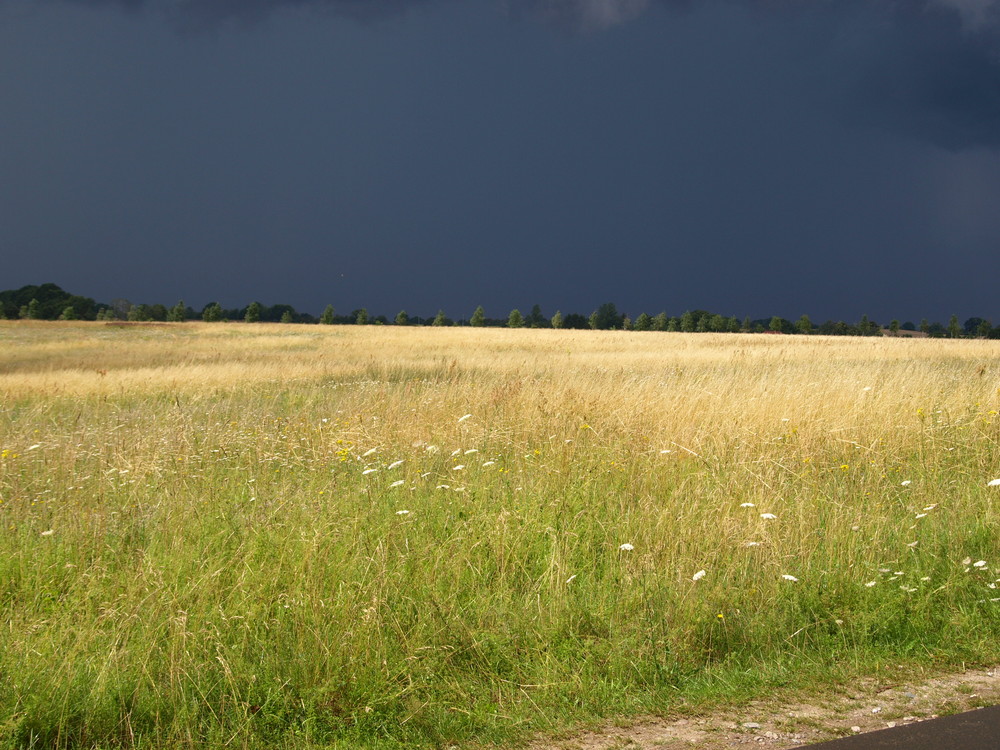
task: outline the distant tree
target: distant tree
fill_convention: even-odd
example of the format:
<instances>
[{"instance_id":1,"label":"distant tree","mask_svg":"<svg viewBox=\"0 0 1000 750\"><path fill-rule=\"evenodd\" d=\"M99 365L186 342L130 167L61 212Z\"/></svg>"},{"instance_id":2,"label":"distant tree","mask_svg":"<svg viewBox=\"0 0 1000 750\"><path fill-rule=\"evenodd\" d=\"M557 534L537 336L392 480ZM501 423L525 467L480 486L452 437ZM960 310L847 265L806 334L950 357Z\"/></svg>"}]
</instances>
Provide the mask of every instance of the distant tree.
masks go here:
<instances>
[{"instance_id":1,"label":"distant tree","mask_svg":"<svg viewBox=\"0 0 1000 750\"><path fill-rule=\"evenodd\" d=\"M949 320L947 331L949 338L958 338L961 332L957 317L956 315L952 315Z\"/></svg>"},{"instance_id":2,"label":"distant tree","mask_svg":"<svg viewBox=\"0 0 1000 750\"><path fill-rule=\"evenodd\" d=\"M680 318L679 327L680 331L685 332L695 332L697 324L696 317L692 311L685 311Z\"/></svg>"},{"instance_id":3,"label":"distant tree","mask_svg":"<svg viewBox=\"0 0 1000 750\"><path fill-rule=\"evenodd\" d=\"M977 328L976 333L977 337L982 338L989 338L992 330L992 326L989 320L982 320L981 321Z\"/></svg>"},{"instance_id":4,"label":"distant tree","mask_svg":"<svg viewBox=\"0 0 1000 750\"><path fill-rule=\"evenodd\" d=\"M948 330L939 322L934 322L929 324L927 334L932 338L942 338L946 336Z\"/></svg>"},{"instance_id":5,"label":"distant tree","mask_svg":"<svg viewBox=\"0 0 1000 750\"><path fill-rule=\"evenodd\" d=\"M915 331L916 327L912 321L906 321L901 325L901 329L907 331Z\"/></svg>"},{"instance_id":6,"label":"distant tree","mask_svg":"<svg viewBox=\"0 0 1000 750\"><path fill-rule=\"evenodd\" d=\"M813 325L808 315L803 314L795 324L796 333L808 335L813 333Z\"/></svg>"},{"instance_id":7,"label":"distant tree","mask_svg":"<svg viewBox=\"0 0 1000 750\"><path fill-rule=\"evenodd\" d=\"M893 336L898 336L901 327L898 319L894 319L890 322L889 329Z\"/></svg>"},{"instance_id":8,"label":"distant tree","mask_svg":"<svg viewBox=\"0 0 1000 750\"><path fill-rule=\"evenodd\" d=\"M285 324L289 324L293 322L293 316L290 310L285 310L282 315L279 322Z\"/></svg>"},{"instance_id":9,"label":"distant tree","mask_svg":"<svg viewBox=\"0 0 1000 750\"><path fill-rule=\"evenodd\" d=\"M485 312L483 306L477 306L470 319L469 324L474 327L483 327L485 324Z\"/></svg>"},{"instance_id":10,"label":"distant tree","mask_svg":"<svg viewBox=\"0 0 1000 750\"><path fill-rule=\"evenodd\" d=\"M367 325L369 322L369 316L367 311L364 307L356 312L355 317L354 315L355 324L360 325Z\"/></svg>"},{"instance_id":11,"label":"distant tree","mask_svg":"<svg viewBox=\"0 0 1000 750\"><path fill-rule=\"evenodd\" d=\"M525 326L525 321L522 315L518 309L513 309L509 315L507 325L510 328L521 328Z\"/></svg>"},{"instance_id":12,"label":"distant tree","mask_svg":"<svg viewBox=\"0 0 1000 750\"><path fill-rule=\"evenodd\" d=\"M58 319L68 321L77 320L76 312L73 306L66 306Z\"/></svg>"},{"instance_id":13,"label":"distant tree","mask_svg":"<svg viewBox=\"0 0 1000 750\"><path fill-rule=\"evenodd\" d=\"M661 312L651 318L651 330L658 331L666 331L668 327L668 318L665 312Z\"/></svg>"},{"instance_id":14,"label":"distant tree","mask_svg":"<svg viewBox=\"0 0 1000 750\"><path fill-rule=\"evenodd\" d=\"M262 306L259 302L255 301L248 305L244 317L245 322L250 323L257 323L261 321Z\"/></svg>"},{"instance_id":15,"label":"distant tree","mask_svg":"<svg viewBox=\"0 0 1000 750\"><path fill-rule=\"evenodd\" d=\"M543 316L539 305L535 303L526 319L526 326L533 328L539 328L544 327L547 321Z\"/></svg>"},{"instance_id":16,"label":"distant tree","mask_svg":"<svg viewBox=\"0 0 1000 750\"><path fill-rule=\"evenodd\" d=\"M863 315L857 326L858 333L863 336L867 336L878 335L880 328L877 323L869 319L867 315Z\"/></svg>"},{"instance_id":17,"label":"distant tree","mask_svg":"<svg viewBox=\"0 0 1000 750\"><path fill-rule=\"evenodd\" d=\"M648 331L652 329L652 323L653 319L647 313L643 312L637 316L633 325L634 330L639 331Z\"/></svg>"},{"instance_id":18,"label":"distant tree","mask_svg":"<svg viewBox=\"0 0 1000 750\"><path fill-rule=\"evenodd\" d=\"M564 320L561 312L557 310L550 320L550 324L553 329L562 329L564 325Z\"/></svg>"},{"instance_id":19,"label":"distant tree","mask_svg":"<svg viewBox=\"0 0 1000 750\"><path fill-rule=\"evenodd\" d=\"M400 310L395 317L394 321L395 325L401 326L405 326L409 324L409 317L405 310Z\"/></svg>"},{"instance_id":20,"label":"distant tree","mask_svg":"<svg viewBox=\"0 0 1000 750\"><path fill-rule=\"evenodd\" d=\"M433 320L432 326L439 327L446 325L446 320L445 313L440 308Z\"/></svg>"},{"instance_id":21,"label":"distant tree","mask_svg":"<svg viewBox=\"0 0 1000 750\"><path fill-rule=\"evenodd\" d=\"M588 318L578 313L570 313L565 315L563 321L563 328L581 330L590 328L590 326Z\"/></svg>"},{"instance_id":22,"label":"distant tree","mask_svg":"<svg viewBox=\"0 0 1000 750\"><path fill-rule=\"evenodd\" d=\"M324 309L319 319L319 324L326 325L331 325L334 323L335 313L334 307L329 303Z\"/></svg>"},{"instance_id":23,"label":"distant tree","mask_svg":"<svg viewBox=\"0 0 1000 750\"><path fill-rule=\"evenodd\" d=\"M963 330L966 335L971 336L976 335L980 326L983 321L983 319L979 317L971 317L965 321L962 327Z\"/></svg>"},{"instance_id":24,"label":"distant tree","mask_svg":"<svg viewBox=\"0 0 1000 750\"><path fill-rule=\"evenodd\" d=\"M925 318L921 320L919 328L920 331L928 335L930 331L930 325L927 319Z\"/></svg>"},{"instance_id":25,"label":"distant tree","mask_svg":"<svg viewBox=\"0 0 1000 750\"><path fill-rule=\"evenodd\" d=\"M731 316L728 320L727 331L733 333L737 333L741 331L740 322L736 316Z\"/></svg>"},{"instance_id":26,"label":"distant tree","mask_svg":"<svg viewBox=\"0 0 1000 750\"><path fill-rule=\"evenodd\" d=\"M150 306L145 304L140 304L135 306L129 311L127 320L131 321L140 322L146 322L154 320L152 310Z\"/></svg>"},{"instance_id":27,"label":"distant tree","mask_svg":"<svg viewBox=\"0 0 1000 750\"><path fill-rule=\"evenodd\" d=\"M32 298L28 304L26 309L26 313L25 317L32 320L39 319L40 315L40 306L38 301L36 298Z\"/></svg>"},{"instance_id":28,"label":"distant tree","mask_svg":"<svg viewBox=\"0 0 1000 750\"><path fill-rule=\"evenodd\" d=\"M603 304L596 310L592 314L589 320L591 328L597 330L604 330L621 329L624 316L619 313L614 303L609 302Z\"/></svg>"},{"instance_id":29,"label":"distant tree","mask_svg":"<svg viewBox=\"0 0 1000 750\"><path fill-rule=\"evenodd\" d=\"M185 319L185 305L183 300L179 300L175 305L168 310L166 318L167 322L183 322Z\"/></svg>"},{"instance_id":30,"label":"distant tree","mask_svg":"<svg viewBox=\"0 0 1000 750\"><path fill-rule=\"evenodd\" d=\"M204 322L218 322L222 320L222 308L216 301L204 306L201 317Z\"/></svg>"}]
</instances>

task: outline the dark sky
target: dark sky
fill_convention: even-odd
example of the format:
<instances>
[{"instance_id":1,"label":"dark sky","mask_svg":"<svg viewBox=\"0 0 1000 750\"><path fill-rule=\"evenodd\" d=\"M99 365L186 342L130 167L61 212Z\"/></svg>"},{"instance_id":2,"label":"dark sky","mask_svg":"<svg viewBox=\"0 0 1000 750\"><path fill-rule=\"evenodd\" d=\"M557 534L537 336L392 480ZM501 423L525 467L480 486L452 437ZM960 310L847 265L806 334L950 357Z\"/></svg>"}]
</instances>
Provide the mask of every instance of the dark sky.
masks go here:
<instances>
[{"instance_id":1,"label":"dark sky","mask_svg":"<svg viewBox=\"0 0 1000 750\"><path fill-rule=\"evenodd\" d=\"M700 308L734 315L859 319L1000 317L1000 0L0 0L0 289L52 281L75 293L110 300L242 306L255 299L317 313L330 302L342 313L365 305L372 313L469 316L478 303L494 318L539 302L545 312L589 312L605 300L632 314Z\"/></svg>"}]
</instances>

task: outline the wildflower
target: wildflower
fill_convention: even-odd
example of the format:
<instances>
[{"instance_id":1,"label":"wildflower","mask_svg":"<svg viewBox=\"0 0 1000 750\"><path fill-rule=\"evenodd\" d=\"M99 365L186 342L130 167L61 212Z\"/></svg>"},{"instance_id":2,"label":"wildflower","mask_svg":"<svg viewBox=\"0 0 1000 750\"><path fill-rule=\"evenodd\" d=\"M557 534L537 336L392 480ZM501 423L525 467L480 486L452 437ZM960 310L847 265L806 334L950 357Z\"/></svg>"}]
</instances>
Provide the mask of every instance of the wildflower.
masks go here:
<instances>
[{"instance_id":1,"label":"wildflower","mask_svg":"<svg viewBox=\"0 0 1000 750\"><path fill-rule=\"evenodd\" d=\"M630 551L634 550L634 546L632 544L628 543L624 543L619 546L619 550L624 551Z\"/></svg>"},{"instance_id":2,"label":"wildflower","mask_svg":"<svg viewBox=\"0 0 1000 750\"><path fill-rule=\"evenodd\" d=\"M377 472L377 468L370 468L365 470L361 473L364 475L368 475Z\"/></svg>"},{"instance_id":3,"label":"wildflower","mask_svg":"<svg viewBox=\"0 0 1000 750\"><path fill-rule=\"evenodd\" d=\"M920 513L916 514L915 518L918 519L922 518L927 517L928 514L926 513Z\"/></svg>"},{"instance_id":4,"label":"wildflower","mask_svg":"<svg viewBox=\"0 0 1000 750\"><path fill-rule=\"evenodd\" d=\"M454 471L464 470L465 469L465 465L460 464L455 466L451 469Z\"/></svg>"},{"instance_id":5,"label":"wildflower","mask_svg":"<svg viewBox=\"0 0 1000 750\"><path fill-rule=\"evenodd\" d=\"M396 515L402 516L410 514L410 510L398 510L400 511L396 511Z\"/></svg>"},{"instance_id":6,"label":"wildflower","mask_svg":"<svg viewBox=\"0 0 1000 750\"><path fill-rule=\"evenodd\" d=\"M377 452L377 448L371 448L363 454L362 453L362 458L370 456Z\"/></svg>"},{"instance_id":7,"label":"wildflower","mask_svg":"<svg viewBox=\"0 0 1000 750\"><path fill-rule=\"evenodd\" d=\"M744 546L749 547L747 548L753 547L760 546L760 543L755 541L748 541L750 542L746 542Z\"/></svg>"},{"instance_id":8,"label":"wildflower","mask_svg":"<svg viewBox=\"0 0 1000 750\"><path fill-rule=\"evenodd\" d=\"M404 484L404 480L397 480L389 485L391 489L392 488L400 486Z\"/></svg>"},{"instance_id":9,"label":"wildflower","mask_svg":"<svg viewBox=\"0 0 1000 750\"><path fill-rule=\"evenodd\" d=\"M755 504L751 502L745 502L740 505L741 508L748 508L755 507Z\"/></svg>"},{"instance_id":10,"label":"wildflower","mask_svg":"<svg viewBox=\"0 0 1000 750\"><path fill-rule=\"evenodd\" d=\"M842 464L840 467L840 469L845 471L849 470L849 465L847 464Z\"/></svg>"},{"instance_id":11,"label":"wildflower","mask_svg":"<svg viewBox=\"0 0 1000 750\"><path fill-rule=\"evenodd\" d=\"M436 487L436 489L450 489L450 485L445 484L441 484Z\"/></svg>"},{"instance_id":12,"label":"wildflower","mask_svg":"<svg viewBox=\"0 0 1000 750\"><path fill-rule=\"evenodd\" d=\"M496 462L491 460L492 461L487 461L482 464L483 467L487 467L495 465Z\"/></svg>"},{"instance_id":13,"label":"wildflower","mask_svg":"<svg viewBox=\"0 0 1000 750\"><path fill-rule=\"evenodd\" d=\"M464 455L468 455L478 453L478 449L473 448L471 449L464 451Z\"/></svg>"},{"instance_id":14,"label":"wildflower","mask_svg":"<svg viewBox=\"0 0 1000 750\"><path fill-rule=\"evenodd\" d=\"M867 392L873 389L869 386L866 386L862 388L863 393L864 392Z\"/></svg>"},{"instance_id":15,"label":"wildflower","mask_svg":"<svg viewBox=\"0 0 1000 750\"><path fill-rule=\"evenodd\" d=\"M400 467L405 461L406 460L399 460L390 464L387 468L388 470L392 470Z\"/></svg>"},{"instance_id":16,"label":"wildflower","mask_svg":"<svg viewBox=\"0 0 1000 750\"><path fill-rule=\"evenodd\" d=\"M873 580L863 584L866 585L864 586L869 588L874 587L877 583L877 581Z\"/></svg>"},{"instance_id":17,"label":"wildflower","mask_svg":"<svg viewBox=\"0 0 1000 750\"><path fill-rule=\"evenodd\" d=\"M39 445L41 444L36 444L32 445L25 450L29 451L32 451L37 449L42 446Z\"/></svg>"},{"instance_id":18,"label":"wildflower","mask_svg":"<svg viewBox=\"0 0 1000 750\"><path fill-rule=\"evenodd\" d=\"M923 508L924 511L930 511L936 508L937 504L936 503L930 505Z\"/></svg>"},{"instance_id":19,"label":"wildflower","mask_svg":"<svg viewBox=\"0 0 1000 750\"><path fill-rule=\"evenodd\" d=\"M994 479L989 482L988 482L987 486L1000 486L1000 479Z\"/></svg>"},{"instance_id":20,"label":"wildflower","mask_svg":"<svg viewBox=\"0 0 1000 750\"><path fill-rule=\"evenodd\" d=\"M466 414L464 415L458 419L458 423L461 423L471 418L473 414Z\"/></svg>"},{"instance_id":21,"label":"wildflower","mask_svg":"<svg viewBox=\"0 0 1000 750\"><path fill-rule=\"evenodd\" d=\"M913 482L910 480L905 480L900 483L900 485L905 487L910 485Z\"/></svg>"},{"instance_id":22,"label":"wildflower","mask_svg":"<svg viewBox=\"0 0 1000 750\"><path fill-rule=\"evenodd\" d=\"M972 564L972 560L971 557L967 557L962 560L962 565L968 566Z\"/></svg>"},{"instance_id":23,"label":"wildflower","mask_svg":"<svg viewBox=\"0 0 1000 750\"><path fill-rule=\"evenodd\" d=\"M451 454L452 458L461 454L461 448L454 450Z\"/></svg>"},{"instance_id":24,"label":"wildflower","mask_svg":"<svg viewBox=\"0 0 1000 750\"><path fill-rule=\"evenodd\" d=\"M767 512L769 513L764 513L760 514L760 518L767 520L773 520L777 519L777 515Z\"/></svg>"},{"instance_id":25,"label":"wildflower","mask_svg":"<svg viewBox=\"0 0 1000 750\"><path fill-rule=\"evenodd\" d=\"M798 582L799 579L791 575L787 574L782 574L782 578L785 580L792 582Z\"/></svg>"},{"instance_id":26,"label":"wildflower","mask_svg":"<svg viewBox=\"0 0 1000 750\"><path fill-rule=\"evenodd\" d=\"M692 577L692 581L697 581L703 578L706 574L706 570L702 569L695 573Z\"/></svg>"},{"instance_id":27,"label":"wildflower","mask_svg":"<svg viewBox=\"0 0 1000 750\"><path fill-rule=\"evenodd\" d=\"M40 535L43 536L51 536L55 533L54 529L47 529L49 530L42 531Z\"/></svg>"},{"instance_id":28,"label":"wildflower","mask_svg":"<svg viewBox=\"0 0 1000 750\"><path fill-rule=\"evenodd\" d=\"M673 452L673 451L669 449L665 449L660 451L660 454L669 454Z\"/></svg>"},{"instance_id":29,"label":"wildflower","mask_svg":"<svg viewBox=\"0 0 1000 750\"><path fill-rule=\"evenodd\" d=\"M434 454L439 452L439 447L434 445L428 445L424 450L428 453Z\"/></svg>"},{"instance_id":30,"label":"wildflower","mask_svg":"<svg viewBox=\"0 0 1000 750\"><path fill-rule=\"evenodd\" d=\"M982 560L980 560L973 563L973 567L979 569L984 569L988 566L987 565L986 561Z\"/></svg>"},{"instance_id":31,"label":"wildflower","mask_svg":"<svg viewBox=\"0 0 1000 750\"><path fill-rule=\"evenodd\" d=\"M917 547L919 543L919 541L914 541L906 544L907 547L913 548Z\"/></svg>"},{"instance_id":32,"label":"wildflower","mask_svg":"<svg viewBox=\"0 0 1000 750\"><path fill-rule=\"evenodd\" d=\"M566 580L566 584L568 584L572 582L577 576L577 574L575 574L571 576Z\"/></svg>"}]
</instances>

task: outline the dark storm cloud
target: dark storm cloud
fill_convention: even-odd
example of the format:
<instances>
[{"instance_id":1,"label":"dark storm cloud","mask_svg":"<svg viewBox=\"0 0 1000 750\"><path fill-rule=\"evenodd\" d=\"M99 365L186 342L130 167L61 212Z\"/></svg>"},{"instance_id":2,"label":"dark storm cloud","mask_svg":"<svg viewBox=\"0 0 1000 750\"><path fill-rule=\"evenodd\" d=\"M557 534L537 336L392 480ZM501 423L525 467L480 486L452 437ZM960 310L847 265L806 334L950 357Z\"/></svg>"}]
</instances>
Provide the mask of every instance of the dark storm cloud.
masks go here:
<instances>
[{"instance_id":1,"label":"dark storm cloud","mask_svg":"<svg viewBox=\"0 0 1000 750\"><path fill-rule=\"evenodd\" d=\"M482 0L496 4L513 19L530 19L575 32L591 33L638 19L656 10L694 11L709 6L728 6L766 17L811 27L817 43L807 53L813 57L812 67L825 72L815 75L813 95L836 108L835 117L913 137L950 150L1000 146L1000 0ZM459 0L60 0L71 4L151 10L172 19L180 28L212 28L228 22L258 22L279 9L313 8L352 18L371 18Z\"/></svg>"}]
</instances>

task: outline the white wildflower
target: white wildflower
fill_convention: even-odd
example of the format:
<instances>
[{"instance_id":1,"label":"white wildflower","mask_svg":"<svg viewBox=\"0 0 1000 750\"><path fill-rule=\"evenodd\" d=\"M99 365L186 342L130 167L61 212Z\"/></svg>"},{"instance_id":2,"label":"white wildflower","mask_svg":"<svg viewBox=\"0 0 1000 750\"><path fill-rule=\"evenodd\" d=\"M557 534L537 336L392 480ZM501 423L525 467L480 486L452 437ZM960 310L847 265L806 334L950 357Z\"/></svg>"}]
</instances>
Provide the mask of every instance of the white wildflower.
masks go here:
<instances>
[{"instance_id":1,"label":"white wildflower","mask_svg":"<svg viewBox=\"0 0 1000 750\"><path fill-rule=\"evenodd\" d=\"M706 570L702 569L695 573L692 577L692 581L697 581L703 578L706 574Z\"/></svg>"},{"instance_id":2,"label":"white wildflower","mask_svg":"<svg viewBox=\"0 0 1000 750\"><path fill-rule=\"evenodd\" d=\"M913 548L917 547L919 543L919 541L914 541L906 544L907 547Z\"/></svg>"},{"instance_id":3,"label":"white wildflower","mask_svg":"<svg viewBox=\"0 0 1000 750\"><path fill-rule=\"evenodd\" d=\"M875 586L876 584L877 586L877 581L873 580L864 584L865 586L870 588Z\"/></svg>"},{"instance_id":4,"label":"white wildflower","mask_svg":"<svg viewBox=\"0 0 1000 750\"><path fill-rule=\"evenodd\" d=\"M451 454L452 458L461 454L461 448L454 450Z\"/></svg>"},{"instance_id":5,"label":"white wildflower","mask_svg":"<svg viewBox=\"0 0 1000 750\"><path fill-rule=\"evenodd\" d=\"M769 513L764 513L760 514L760 518L767 520L772 520L777 519L777 515L767 512Z\"/></svg>"},{"instance_id":6,"label":"white wildflower","mask_svg":"<svg viewBox=\"0 0 1000 750\"><path fill-rule=\"evenodd\" d=\"M798 579L794 576L787 574L782 574L782 578L785 580L792 582L798 582L799 579Z\"/></svg>"},{"instance_id":7,"label":"white wildflower","mask_svg":"<svg viewBox=\"0 0 1000 750\"><path fill-rule=\"evenodd\" d=\"M392 488L400 486L404 484L404 480L397 480L389 485L391 489Z\"/></svg>"},{"instance_id":8,"label":"white wildflower","mask_svg":"<svg viewBox=\"0 0 1000 750\"><path fill-rule=\"evenodd\" d=\"M973 563L973 567L979 569L984 569L988 566L985 560L980 560Z\"/></svg>"},{"instance_id":9,"label":"white wildflower","mask_svg":"<svg viewBox=\"0 0 1000 750\"><path fill-rule=\"evenodd\" d=\"M410 510L398 510L400 511L396 511L396 515L402 516L410 514Z\"/></svg>"},{"instance_id":10,"label":"white wildflower","mask_svg":"<svg viewBox=\"0 0 1000 750\"><path fill-rule=\"evenodd\" d=\"M55 533L54 529L47 529L49 530L42 531L40 535L43 536L51 536Z\"/></svg>"},{"instance_id":11,"label":"white wildflower","mask_svg":"<svg viewBox=\"0 0 1000 750\"><path fill-rule=\"evenodd\" d=\"M962 565L967 566L971 565L972 561L971 557L967 557L962 560Z\"/></svg>"},{"instance_id":12,"label":"white wildflower","mask_svg":"<svg viewBox=\"0 0 1000 750\"><path fill-rule=\"evenodd\" d=\"M755 504L751 502L745 502L740 505L741 508L750 508L755 507Z\"/></svg>"},{"instance_id":13,"label":"white wildflower","mask_svg":"<svg viewBox=\"0 0 1000 750\"><path fill-rule=\"evenodd\" d=\"M483 467L487 467L495 465L495 461L489 460L491 461L487 461L482 464Z\"/></svg>"},{"instance_id":14,"label":"white wildflower","mask_svg":"<svg viewBox=\"0 0 1000 750\"><path fill-rule=\"evenodd\" d=\"M901 486L905 486L904 487L908 486L912 484L912 481L910 480L905 480L901 482Z\"/></svg>"},{"instance_id":15,"label":"white wildflower","mask_svg":"<svg viewBox=\"0 0 1000 750\"><path fill-rule=\"evenodd\" d=\"M571 576L566 580L566 584L568 584L572 582L577 576L577 574L575 574Z\"/></svg>"},{"instance_id":16,"label":"white wildflower","mask_svg":"<svg viewBox=\"0 0 1000 750\"><path fill-rule=\"evenodd\" d=\"M378 448L371 448L363 454L362 453L362 458L370 456L377 452Z\"/></svg>"},{"instance_id":17,"label":"white wildflower","mask_svg":"<svg viewBox=\"0 0 1000 750\"><path fill-rule=\"evenodd\" d=\"M426 446L425 451L428 453L434 454L439 452L440 448L438 446L434 445L430 445Z\"/></svg>"},{"instance_id":18,"label":"white wildflower","mask_svg":"<svg viewBox=\"0 0 1000 750\"><path fill-rule=\"evenodd\" d=\"M478 449L472 448L473 449L466 450L463 455L468 455L478 453Z\"/></svg>"},{"instance_id":19,"label":"white wildflower","mask_svg":"<svg viewBox=\"0 0 1000 750\"><path fill-rule=\"evenodd\" d=\"M632 544L628 543L624 543L619 546L619 550L624 551L630 551L634 550L634 546Z\"/></svg>"},{"instance_id":20,"label":"white wildflower","mask_svg":"<svg viewBox=\"0 0 1000 750\"><path fill-rule=\"evenodd\" d=\"M460 464L455 466L451 469L454 471L464 470L466 465Z\"/></svg>"},{"instance_id":21,"label":"white wildflower","mask_svg":"<svg viewBox=\"0 0 1000 750\"><path fill-rule=\"evenodd\" d=\"M747 548L760 546L760 543L755 541L748 541L750 542L746 542L744 546L749 547Z\"/></svg>"},{"instance_id":22,"label":"white wildflower","mask_svg":"<svg viewBox=\"0 0 1000 750\"><path fill-rule=\"evenodd\" d=\"M445 484L441 484L436 487L436 489L450 489L450 485Z\"/></svg>"},{"instance_id":23,"label":"white wildflower","mask_svg":"<svg viewBox=\"0 0 1000 750\"><path fill-rule=\"evenodd\" d=\"M378 471L376 468L370 468L365 470L361 473L364 475L368 475L374 473Z\"/></svg>"},{"instance_id":24,"label":"white wildflower","mask_svg":"<svg viewBox=\"0 0 1000 750\"><path fill-rule=\"evenodd\" d=\"M459 423L463 422L471 418L473 414L466 414L461 417L458 420Z\"/></svg>"},{"instance_id":25,"label":"white wildflower","mask_svg":"<svg viewBox=\"0 0 1000 750\"><path fill-rule=\"evenodd\" d=\"M405 460L399 460L390 464L387 468L388 470L392 470L398 468L404 464Z\"/></svg>"},{"instance_id":26,"label":"white wildflower","mask_svg":"<svg viewBox=\"0 0 1000 750\"><path fill-rule=\"evenodd\" d=\"M989 481L987 485L988 486L1000 486L1000 479L994 479L990 481Z\"/></svg>"},{"instance_id":27,"label":"white wildflower","mask_svg":"<svg viewBox=\"0 0 1000 750\"><path fill-rule=\"evenodd\" d=\"M916 514L915 518L918 519L922 518L927 517L928 514L926 513L920 513Z\"/></svg>"},{"instance_id":28,"label":"white wildflower","mask_svg":"<svg viewBox=\"0 0 1000 750\"><path fill-rule=\"evenodd\" d=\"M37 449L41 447L41 445L39 444L34 444L32 445L25 450L30 451L32 451Z\"/></svg>"}]
</instances>

